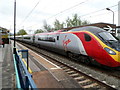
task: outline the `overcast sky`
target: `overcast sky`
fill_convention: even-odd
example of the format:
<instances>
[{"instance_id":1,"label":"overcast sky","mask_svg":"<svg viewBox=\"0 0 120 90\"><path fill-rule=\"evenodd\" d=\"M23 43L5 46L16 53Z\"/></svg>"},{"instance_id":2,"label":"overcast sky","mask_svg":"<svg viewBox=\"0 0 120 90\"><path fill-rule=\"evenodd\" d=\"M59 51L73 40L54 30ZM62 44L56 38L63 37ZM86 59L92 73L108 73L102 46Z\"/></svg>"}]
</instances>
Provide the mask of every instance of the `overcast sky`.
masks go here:
<instances>
[{"instance_id":1,"label":"overcast sky","mask_svg":"<svg viewBox=\"0 0 120 90\"><path fill-rule=\"evenodd\" d=\"M38 29L43 28L43 21L46 20L48 24L52 25L56 18L57 19L62 22L66 20L68 16L71 17L76 13L80 16L82 20L87 20L92 23L104 22L107 23L113 23L113 19L112 17L113 13L110 11L108 11L104 8L109 8L114 11L115 15L115 24L119 25L118 24L118 5L117 5L120 0L16 0L17 4L17 15L16 19L17 27L17 31L20 29L24 28L28 32L30 32L30 30L34 30ZM13 24L14 4L14 0L0 0L0 26L9 29L11 29L11 32L13 32ZM28 14L31 13L30 15ZM115 5L117 6L114 6ZM96 12L97 11L99 12Z\"/></svg>"}]
</instances>

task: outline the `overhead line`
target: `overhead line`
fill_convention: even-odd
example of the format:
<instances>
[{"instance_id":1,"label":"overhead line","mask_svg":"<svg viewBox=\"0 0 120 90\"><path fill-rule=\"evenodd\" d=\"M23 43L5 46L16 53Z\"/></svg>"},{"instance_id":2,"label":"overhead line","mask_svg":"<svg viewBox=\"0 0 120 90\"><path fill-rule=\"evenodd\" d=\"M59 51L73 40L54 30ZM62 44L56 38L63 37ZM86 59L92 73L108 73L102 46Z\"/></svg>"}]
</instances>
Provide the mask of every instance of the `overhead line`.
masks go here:
<instances>
[{"instance_id":1,"label":"overhead line","mask_svg":"<svg viewBox=\"0 0 120 90\"><path fill-rule=\"evenodd\" d=\"M25 21L31 14L37 6L39 4L40 0L39 0L34 7L28 14L25 18L21 23L20 25L24 23Z\"/></svg>"},{"instance_id":2,"label":"overhead line","mask_svg":"<svg viewBox=\"0 0 120 90\"><path fill-rule=\"evenodd\" d=\"M86 0L82 2L73 6L62 11L48 18L47 20L60 14L68 10L78 6L81 4L85 3L85 2L89 0ZM35 25L32 25L28 27L34 26Z\"/></svg>"},{"instance_id":3,"label":"overhead line","mask_svg":"<svg viewBox=\"0 0 120 90\"><path fill-rule=\"evenodd\" d=\"M56 16L69 10L82 4L86 2L87 1L89 0L86 0L82 2L73 6L62 11L48 18L49 19Z\"/></svg>"},{"instance_id":4,"label":"overhead line","mask_svg":"<svg viewBox=\"0 0 120 90\"><path fill-rule=\"evenodd\" d=\"M86 16L91 14L99 12L106 9L106 8L101 9L90 13L89 13L79 16L80 17ZM117 6L119 4L114 5L109 7L108 8L109 8Z\"/></svg>"},{"instance_id":5,"label":"overhead line","mask_svg":"<svg viewBox=\"0 0 120 90\"><path fill-rule=\"evenodd\" d=\"M106 9L107 8L105 8L98 10L84 15L82 15L78 17L83 17L89 15L93 13L96 13ZM49 19L58 15L59 14L61 14L59 13L57 14L56 14L52 16L49 18L47 19ZM108 8L109 8L117 6L119 4L114 5L109 7ZM35 25L38 25L36 24L29 26L26 28L31 27ZM70 8L67 9L63 11L60 12L63 12L69 10ZM71 8L77 6L75 5L71 7ZM79 4L81 3L77 4L78 7ZM85 0L87 1L89 0ZM85 4L85 1L84 2ZM82 1L82 3L83 3L83 2Z\"/></svg>"},{"instance_id":6,"label":"overhead line","mask_svg":"<svg viewBox=\"0 0 120 90\"><path fill-rule=\"evenodd\" d=\"M91 16L87 16L91 18L92 17L104 15L105 13L100 14ZM107 13L106 14L107 14L111 13L109 12ZM118 11L113 11L116 12Z\"/></svg>"}]
</instances>

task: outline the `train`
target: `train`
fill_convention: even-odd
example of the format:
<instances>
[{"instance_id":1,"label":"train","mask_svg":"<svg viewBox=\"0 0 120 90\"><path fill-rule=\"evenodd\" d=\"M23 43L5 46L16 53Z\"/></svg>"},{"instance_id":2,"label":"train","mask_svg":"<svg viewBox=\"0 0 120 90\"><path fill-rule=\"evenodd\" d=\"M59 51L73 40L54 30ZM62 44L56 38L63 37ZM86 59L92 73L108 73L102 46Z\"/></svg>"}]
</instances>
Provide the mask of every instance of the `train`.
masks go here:
<instances>
[{"instance_id":1,"label":"train","mask_svg":"<svg viewBox=\"0 0 120 90\"><path fill-rule=\"evenodd\" d=\"M45 48L45 49L53 51L61 54L66 55L71 58L73 58L76 60L83 62L87 64L93 63L104 66L113 68L117 68L120 67L120 40L113 35L109 32L104 30L104 29L94 26L87 26L83 27L73 28L69 30L60 30L53 32L49 32L36 34L28 35L16 36L16 40L23 42L25 42L36 46L41 48Z\"/></svg>"}]
</instances>

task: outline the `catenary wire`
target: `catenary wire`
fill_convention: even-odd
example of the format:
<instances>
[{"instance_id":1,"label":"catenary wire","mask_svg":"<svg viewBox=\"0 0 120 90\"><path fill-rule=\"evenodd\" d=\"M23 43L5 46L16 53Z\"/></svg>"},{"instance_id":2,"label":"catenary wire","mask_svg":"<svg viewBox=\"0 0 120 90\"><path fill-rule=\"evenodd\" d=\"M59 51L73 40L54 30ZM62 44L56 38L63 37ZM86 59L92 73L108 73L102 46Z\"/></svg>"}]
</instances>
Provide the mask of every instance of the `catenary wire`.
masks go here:
<instances>
[{"instance_id":1,"label":"catenary wire","mask_svg":"<svg viewBox=\"0 0 120 90\"><path fill-rule=\"evenodd\" d=\"M69 10L82 4L87 2L89 0L84 0L86 1L80 2L80 3L73 6L62 11L61 11L58 13L48 18L47 20L56 16Z\"/></svg>"},{"instance_id":2,"label":"catenary wire","mask_svg":"<svg viewBox=\"0 0 120 90\"><path fill-rule=\"evenodd\" d=\"M40 1L41 0L39 0L33 8L27 15L21 23L20 25L22 25L25 21L32 13L38 5Z\"/></svg>"},{"instance_id":3,"label":"catenary wire","mask_svg":"<svg viewBox=\"0 0 120 90\"><path fill-rule=\"evenodd\" d=\"M98 10L90 13L79 16L79 17L83 17L91 14L99 12L106 9L107 8L103 8L103 9ZM118 4L115 5L111 6L107 7L109 8L116 7ZM38 24L33 24L35 25L28 26L27 28L37 25ZM55 14L54 17L58 15L59 14L61 14L59 13L57 14ZM49 17L52 18L54 16ZM65 11L68 9L64 10ZM99 16L98 14L97 16ZM100 15L101 15L101 14L100 13ZM47 18L47 20L48 20L48 19Z\"/></svg>"}]
</instances>

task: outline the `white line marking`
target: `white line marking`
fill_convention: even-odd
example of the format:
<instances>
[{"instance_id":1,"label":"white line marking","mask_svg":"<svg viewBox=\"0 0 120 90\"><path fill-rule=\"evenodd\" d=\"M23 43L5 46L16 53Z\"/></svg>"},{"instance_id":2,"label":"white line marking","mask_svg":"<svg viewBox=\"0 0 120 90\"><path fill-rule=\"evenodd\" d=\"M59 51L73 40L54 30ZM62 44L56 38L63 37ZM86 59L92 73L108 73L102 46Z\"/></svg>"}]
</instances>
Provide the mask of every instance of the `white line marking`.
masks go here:
<instances>
[{"instance_id":1,"label":"white line marking","mask_svg":"<svg viewBox=\"0 0 120 90\"><path fill-rule=\"evenodd\" d=\"M31 50L29 50L40 57L49 63L55 66L55 67L59 69L60 67L49 61L45 58L41 56L35 52Z\"/></svg>"}]
</instances>

